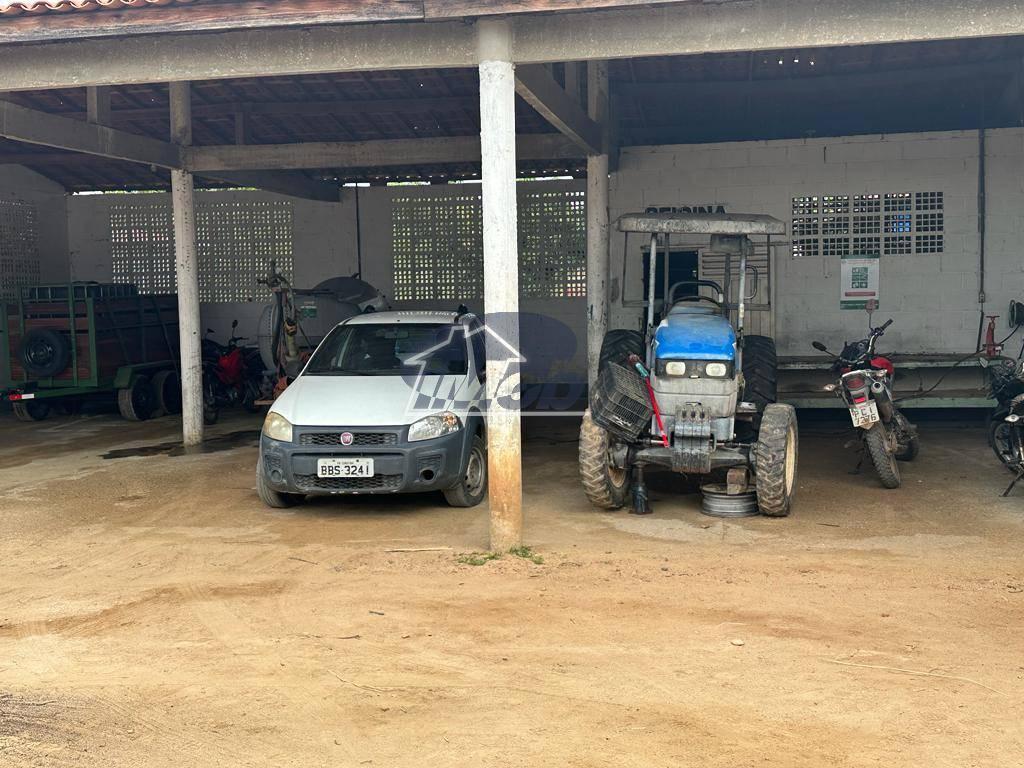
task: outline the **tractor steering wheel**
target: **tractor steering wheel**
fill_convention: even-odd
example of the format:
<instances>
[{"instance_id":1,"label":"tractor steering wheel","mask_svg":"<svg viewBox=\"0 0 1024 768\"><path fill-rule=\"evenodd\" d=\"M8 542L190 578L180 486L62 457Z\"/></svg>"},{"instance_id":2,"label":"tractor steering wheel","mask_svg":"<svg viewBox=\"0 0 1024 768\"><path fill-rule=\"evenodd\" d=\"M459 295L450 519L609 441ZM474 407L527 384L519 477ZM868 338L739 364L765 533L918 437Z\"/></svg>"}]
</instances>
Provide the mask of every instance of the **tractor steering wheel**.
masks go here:
<instances>
[{"instance_id":1,"label":"tractor steering wheel","mask_svg":"<svg viewBox=\"0 0 1024 768\"><path fill-rule=\"evenodd\" d=\"M674 300L672 306L685 302L692 302L694 303L704 301L711 303L719 310L723 310L723 303L712 297L698 294L694 295L684 296Z\"/></svg>"},{"instance_id":2,"label":"tractor steering wheel","mask_svg":"<svg viewBox=\"0 0 1024 768\"><path fill-rule=\"evenodd\" d=\"M706 301L712 303L719 311L724 310L723 295L722 288L717 282L709 280L686 280L673 283L668 292L668 308L684 301L691 302ZM677 290L685 286L694 286L698 292L692 295L676 297ZM718 298L699 294L700 287L706 287L712 289Z\"/></svg>"}]
</instances>

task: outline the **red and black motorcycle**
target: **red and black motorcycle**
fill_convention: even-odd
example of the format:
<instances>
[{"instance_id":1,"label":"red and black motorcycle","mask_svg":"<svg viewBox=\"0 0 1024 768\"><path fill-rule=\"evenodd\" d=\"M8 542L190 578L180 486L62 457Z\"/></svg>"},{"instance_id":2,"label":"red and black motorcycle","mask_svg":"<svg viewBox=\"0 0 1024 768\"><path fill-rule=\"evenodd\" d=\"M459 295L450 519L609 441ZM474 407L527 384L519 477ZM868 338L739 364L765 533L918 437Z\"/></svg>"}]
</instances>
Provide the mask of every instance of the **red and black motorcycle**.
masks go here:
<instances>
[{"instance_id":1,"label":"red and black motorcycle","mask_svg":"<svg viewBox=\"0 0 1024 768\"><path fill-rule=\"evenodd\" d=\"M264 397L265 381L264 368L258 348L249 346L239 346L246 338L233 335L225 346L209 338L204 338L202 344L203 386L203 416L205 424L214 424L218 420L220 409L241 404L250 414L258 411L257 401ZM232 324L232 335L237 326L237 319ZM213 333L212 329L208 329L207 334Z\"/></svg>"},{"instance_id":2,"label":"red and black motorcycle","mask_svg":"<svg viewBox=\"0 0 1024 768\"><path fill-rule=\"evenodd\" d=\"M839 383L827 385L826 390L835 392L847 405L854 428L860 429L865 448L884 487L896 488L902 485L898 461L910 461L918 455L919 441L916 429L897 408L893 395L894 367L892 361L875 353L876 342L893 321L890 319L878 328L871 328L868 339L845 343L842 352L834 357L832 371L840 375ZM832 355L820 341L813 341L812 346L818 350Z\"/></svg>"}]
</instances>

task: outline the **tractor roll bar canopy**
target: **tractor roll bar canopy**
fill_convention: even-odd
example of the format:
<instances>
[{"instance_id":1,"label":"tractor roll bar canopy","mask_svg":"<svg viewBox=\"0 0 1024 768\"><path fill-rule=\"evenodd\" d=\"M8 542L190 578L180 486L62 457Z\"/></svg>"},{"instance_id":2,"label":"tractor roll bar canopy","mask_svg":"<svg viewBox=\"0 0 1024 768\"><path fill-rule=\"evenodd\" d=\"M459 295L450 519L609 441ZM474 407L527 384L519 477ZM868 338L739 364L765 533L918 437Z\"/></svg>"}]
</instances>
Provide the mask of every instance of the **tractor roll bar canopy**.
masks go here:
<instances>
[{"instance_id":1,"label":"tractor roll bar canopy","mask_svg":"<svg viewBox=\"0 0 1024 768\"><path fill-rule=\"evenodd\" d=\"M621 216L616 222L617 229L622 232L633 233L666 234L726 235L785 235L785 225L782 221L766 214L668 213L632 213Z\"/></svg>"}]
</instances>

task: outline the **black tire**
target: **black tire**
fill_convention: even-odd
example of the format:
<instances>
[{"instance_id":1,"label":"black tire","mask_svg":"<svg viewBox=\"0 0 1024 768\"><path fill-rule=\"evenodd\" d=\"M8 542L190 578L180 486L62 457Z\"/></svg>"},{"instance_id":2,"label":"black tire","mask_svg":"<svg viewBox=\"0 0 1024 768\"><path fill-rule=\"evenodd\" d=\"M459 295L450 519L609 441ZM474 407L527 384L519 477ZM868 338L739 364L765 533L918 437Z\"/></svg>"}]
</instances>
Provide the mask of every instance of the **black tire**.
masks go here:
<instances>
[{"instance_id":1,"label":"black tire","mask_svg":"<svg viewBox=\"0 0 1024 768\"><path fill-rule=\"evenodd\" d=\"M589 408L584 413L581 425L579 445L579 470L584 491L588 499L594 506L605 509L617 509L623 507L629 498L632 482L631 472L627 469L616 469L610 465L609 451L611 444L609 433L593 421Z\"/></svg>"},{"instance_id":2,"label":"black tire","mask_svg":"<svg viewBox=\"0 0 1024 768\"><path fill-rule=\"evenodd\" d=\"M268 507L276 509L283 509L292 507L302 502L305 497L299 494L282 493L271 488L266 482L263 469L262 457L258 462L256 470L256 488L259 499Z\"/></svg>"},{"instance_id":3,"label":"black tire","mask_svg":"<svg viewBox=\"0 0 1024 768\"><path fill-rule=\"evenodd\" d=\"M784 517L789 515L796 488L796 477L799 445L796 413L791 405L771 403L765 406L758 437L753 449L755 480L758 509L765 516Z\"/></svg>"},{"instance_id":4,"label":"black tire","mask_svg":"<svg viewBox=\"0 0 1024 768\"><path fill-rule=\"evenodd\" d=\"M603 369L609 362L625 365L628 357L634 354L640 357L643 362L645 358L643 336L639 331L631 330L617 329L606 332L602 344L599 359L599 370Z\"/></svg>"},{"instance_id":5,"label":"black tire","mask_svg":"<svg viewBox=\"0 0 1024 768\"><path fill-rule=\"evenodd\" d=\"M1005 468L1013 473L1017 474L1018 460L1014 447L1012 431L1018 427L1006 422L1005 418L1009 411L1005 409L1000 409L991 415L988 426L988 442L994 453Z\"/></svg>"},{"instance_id":6,"label":"black tire","mask_svg":"<svg viewBox=\"0 0 1024 768\"><path fill-rule=\"evenodd\" d=\"M203 380L203 420L205 425L212 425L216 424L219 418L219 407L217 400L215 385L212 378L215 374L211 372L204 371Z\"/></svg>"},{"instance_id":7,"label":"black tire","mask_svg":"<svg viewBox=\"0 0 1024 768\"><path fill-rule=\"evenodd\" d=\"M256 403L259 398L259 392L254 384L247 381L244 385L244 390L242 400L242 405L245 411L252 414L258 413L261 409Z\"/></svg>"},{"instance_id":8,"label":"black tire","mask_svg":"<svg viewBox=\"0 0 1024 768\"><path fill-rule=\"evenodd\" d=\"M149 377L140 375L133 379L129 387L118 390L118 407L123 418L130 421L144 421L152 417L157 407L156 397Z\"/></svg>"},{"instance_id":9,"label":"black tire","mask_svg":"<svg viewBox=\"0 0 1024 768\"><path fill-rule=\"evenodd\" d=\"M755 432L758 430L765 407L777 401L777 357L775 343L772 338L758 335L743 336L742 369L744 384L742 399L746 402L752 402L757 408L757 414L753 421Z\"/></svg>"},{"instance_id":10,"label":"black tire","mask_svg":"<svg viewBox=\"0 0 1024 768\"><path fill-rule=\"evenodd\" d=\"M919 439L916 427L897 409L894 414L894 424L897 435L897 441L896 460L911 462L918 456L920 448Z\"/></svg>"},{"instance_id":11,"label":"black tire","mask_svg":"<svg viewBox=\"0 0 1024 768\"><path fill-rule=\"evenodd\" d=\"M478 435L473 438L466 466L459 483L444 491L445 499L450 506L463 508L476 506L484 499L487 493L487 457L485 441Z\"/></svg>"},{"instance_id":12,"label":"black tire","mask_svg":"<svg viewBox=\"0 0 1024 768\"><path fill-rule=\"evenodd\" d=\"M35 422L45 420L50 413L51 409L49 403L33 400L14 401L12 404L14 414L17 420L24 422Z\"/></svg>"},{"instance_id":13,"label":"black tire","mask_svg":"<svg viewBox=\"0 0 1024 768\"><path fill-rule=\"evenodd\" d=\"M873 465L883 486L888 489L900 488L901 483L900 471L896 457L896 449L895 440L891 437L889 428L882 422L877 422L869 429L865 431L863 438Z\"/></svg>"},{"instance_id":14,"label":"black tire","mask_svg":"<svg viewBox=\"0 0 1024 768\"><path fill-rule=\"evenodd\" d=\"M70 343L67 337L55 330L44 328L35 328L27 331L21 341L19 352L19 358L27 374L35 378L51 378L64 371L70 362L71 354Z\"/></svg>"},{"instance_id":15,"label":"black tire","mask_svg":"<svg viewBox=\"0 0 1024 768\"><path fill-rule=\"evenodd\" d=\"M182 408L182 398L180 382L177 372L173 370L164 370L157 373L153 378L152 385L156 401L157 411L162 414L174 415L180 413Z\"/></svg>"}]
</instances>

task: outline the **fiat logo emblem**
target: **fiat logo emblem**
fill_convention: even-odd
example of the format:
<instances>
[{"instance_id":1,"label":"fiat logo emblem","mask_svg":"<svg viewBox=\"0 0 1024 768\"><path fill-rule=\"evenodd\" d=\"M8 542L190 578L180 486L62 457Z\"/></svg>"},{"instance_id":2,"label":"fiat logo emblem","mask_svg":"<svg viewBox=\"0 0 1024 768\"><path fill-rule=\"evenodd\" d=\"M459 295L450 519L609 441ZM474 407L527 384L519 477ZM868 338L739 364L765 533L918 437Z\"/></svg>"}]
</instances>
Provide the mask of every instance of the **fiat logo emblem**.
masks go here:
<instances>
[{"instance_id":1,"label":"fiat logo emblem","mask_svg":"<svg viewBox=\"0 0 1024 768\"><path fill-rule=\"evenodd\" d=\"M340 442L342 445L349 446L353 444L354 438L353 434L350 432L343 432L340 436Z\"/></svg>"}]
</instances>

